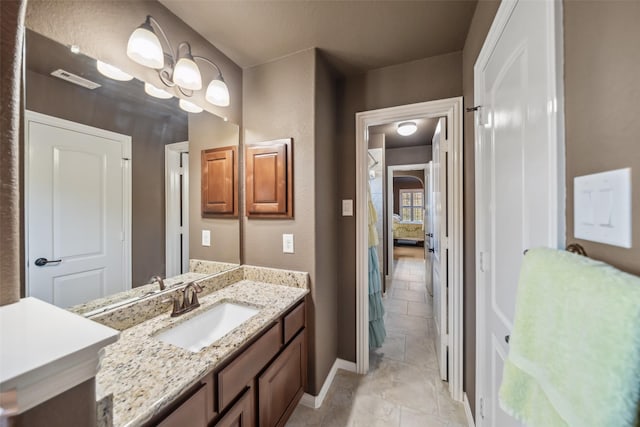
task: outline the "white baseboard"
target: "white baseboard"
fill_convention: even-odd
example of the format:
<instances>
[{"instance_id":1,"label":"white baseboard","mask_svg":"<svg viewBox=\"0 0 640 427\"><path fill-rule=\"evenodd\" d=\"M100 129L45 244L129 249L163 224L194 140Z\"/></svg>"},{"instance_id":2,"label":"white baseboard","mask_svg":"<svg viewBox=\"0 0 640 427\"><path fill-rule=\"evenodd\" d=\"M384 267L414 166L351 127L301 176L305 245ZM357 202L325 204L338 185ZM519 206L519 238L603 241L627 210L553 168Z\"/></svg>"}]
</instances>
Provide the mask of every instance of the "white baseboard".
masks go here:
<instances>
[{"instance_id":1,"label":"white baseboard","mask_svg":"<svg viewBox=\"0 0 640 427\"><path fill-rule=\"evenodd\" d=\"M463 395L463 403L465 412L469 427L475 427L475 424L473 416L471 410L470 405L466 391Z\"/></svg>"},{"instance_id":2,"label":"white baseboard","mask_svg":"<svg viewBox=\"0 0 640 427\"><path fill-rule=\"evenodd\" d=\"M316 396L306 393L305 392L300 401L301 405L314 409L320 408L333 381L338 369L340 369L351 372L356 372L356 363L337 358L332 366L318 395Z\"/></svg>"}]
</instances>

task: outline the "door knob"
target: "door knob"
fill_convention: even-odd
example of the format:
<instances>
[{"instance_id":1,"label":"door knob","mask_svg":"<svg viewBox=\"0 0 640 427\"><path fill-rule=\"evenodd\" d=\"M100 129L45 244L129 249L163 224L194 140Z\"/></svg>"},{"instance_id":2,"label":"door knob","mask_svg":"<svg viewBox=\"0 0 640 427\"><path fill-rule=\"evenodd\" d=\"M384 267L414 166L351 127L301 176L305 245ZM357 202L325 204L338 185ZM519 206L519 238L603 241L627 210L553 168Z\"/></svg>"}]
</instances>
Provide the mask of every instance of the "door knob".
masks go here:
<instances>
[{"instance_id":1,"label":"door knob","mask_svg":"<svg viewBox=\"0 0 640 427\"><path fill-rule=\"evenodd\" d=\"M429 237L433 237L433 233L427 233L428 238Z\"/></svg>"},{"instance_id":2,"label":"door knob","mask_svg":"<svg viewBox=\"0 0 640 427\"><path fill-rule=\"evenodd\" d=\"M510 335L506 335L505 338L505 342L508 344L510 340Z\"/></svg>"},{"instance_id":3,"label":"door knob","mask_svg":"<svg viewBox=\"0 0 640 427\"><path fill-rule=\"evenodd\" d=\"M50 263L61 263L62 261L61 259L57 260L52 260L50 261L45 258L42 258L42 257L35 260L35 265L41 267L46 265Z\"/></svg>"},{"instance_id":4,"label":"door knob","mask_svg":"<svg viewBox=\"0 0 640 427\"><path fill-rule=\"evenodd\" d=\"M429 248L428 251L432 253L434 253L434 248Z\"/></svg>"}]
</instances>

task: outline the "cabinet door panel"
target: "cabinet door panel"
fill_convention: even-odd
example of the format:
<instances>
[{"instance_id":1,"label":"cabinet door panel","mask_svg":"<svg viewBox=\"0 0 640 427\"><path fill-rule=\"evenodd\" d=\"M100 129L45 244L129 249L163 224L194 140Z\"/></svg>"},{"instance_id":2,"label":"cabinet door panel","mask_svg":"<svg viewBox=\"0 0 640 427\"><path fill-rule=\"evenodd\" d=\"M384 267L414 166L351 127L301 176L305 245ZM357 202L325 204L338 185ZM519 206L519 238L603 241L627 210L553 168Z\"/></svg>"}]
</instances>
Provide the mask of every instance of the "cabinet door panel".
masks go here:
<instances>
[{"instance_id":1,"label":"cabinet door panel","mask_svg":"<svg viewBox=\"0 0 640 427\"><path fill-rule=\"evenodd\" d=\"M182 427L186 426L203 427L207 425L206 396L206 387L203 385L200 389L162 421L158 425L158 427Z\"/></svg>"},{"instance_id":2,"label":"cabinet door panel","mask_svg":"<svg viewBox=\"0 0 640 427\"><path fill-rule=\"evenodd\" d=\"M237 190L237 155L235 146L229 146L202 151L201 178L201 196L202 214L212 216L222 215L223 216L236 216L238 213Z\"/></svg>"},{"instance_id":3,"label":"cabinet door panel","mask_svg":"<svg viewBox=\"0 0 640 427\"><path fill-rule=\"evenodd\" d=\"M216 427L253 427L254 425L253 389L250 388L246 391L241 399L231 408L227 414L216 423Z\"/></svg>"},{"instance_id":4,"label":"cabinet door panel","mask_svg":"<svg viewBox=\"0 0 640 427\"><path fill-rule=\"evenodd\" d=\"M288 314L284 317L284 342L285 344L295 336L299 330L305 326L305 303L303 302L295 308Z\"/></svg>"},{"instance_id":5,"label":"cabinet door panel","mask_svg":"<svg viewBox=\"0 0 640 427\"><path fill-rule=\"evenodd\" d=\"M303 394L306 383L306 362L305 333L303 330L285 349L260 377L258 383L259 427L267 427L284 426Z\"/></svg>"}]
</instances>

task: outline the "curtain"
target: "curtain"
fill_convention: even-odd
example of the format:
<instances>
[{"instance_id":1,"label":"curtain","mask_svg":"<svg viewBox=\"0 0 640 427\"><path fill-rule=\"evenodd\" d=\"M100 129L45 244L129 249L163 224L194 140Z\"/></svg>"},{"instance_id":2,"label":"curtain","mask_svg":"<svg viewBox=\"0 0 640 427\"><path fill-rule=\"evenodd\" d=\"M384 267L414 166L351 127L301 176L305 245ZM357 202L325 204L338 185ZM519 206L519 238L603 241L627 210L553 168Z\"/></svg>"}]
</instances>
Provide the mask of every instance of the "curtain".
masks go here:
<instances>
[{"instance_id":1,"label":"curtain","mask_svg":"<svg viewBox=\"0 0 640 427\"><path fill-rule=\"evenodd\" d=\"M382 302L382 294L381 277L379 265L379 260L377 252L378 238L376 227L377 217L377 213L373 204L369 185L368 192L368 206L369 210L368 221L368 229L369 233L368 246L368 270L369 304L369 345L370 349L376 348L382 346L386 335L383 316L384 316L384 308Z\"/></svg>"}]
</instances>

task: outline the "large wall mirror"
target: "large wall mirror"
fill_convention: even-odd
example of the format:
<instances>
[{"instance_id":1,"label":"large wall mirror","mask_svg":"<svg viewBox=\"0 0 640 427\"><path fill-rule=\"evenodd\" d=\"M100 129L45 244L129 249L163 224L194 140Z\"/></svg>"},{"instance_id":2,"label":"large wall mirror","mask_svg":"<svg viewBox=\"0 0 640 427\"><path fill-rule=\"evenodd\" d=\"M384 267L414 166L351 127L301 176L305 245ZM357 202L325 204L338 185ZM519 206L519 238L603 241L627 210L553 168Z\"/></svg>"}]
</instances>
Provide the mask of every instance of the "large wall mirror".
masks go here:
<instances>
[{"instance_id":1,"label":"large wall mirror","mask_svg":"<svg viewBox=\"0 0 640 427\"><path fill-rule=\"evenodd\" d=\"M26 286L25 293L63 307L68 307L148 284L153 276L170 277L190 272L190 258L219 262L220 270L238 265L240 261L239 218L207 218L201 216L200 201L201 150L239 144L239 127L207 112L193 113L181 109L177 98L160 99L145 93L145 83L135 79L121 81L106 77L98 71L96 60L28 29L26 33L25 86L25 208ZM203 231L210 236L210 242L203 244Z\"/></svg>"}]
</instances>

